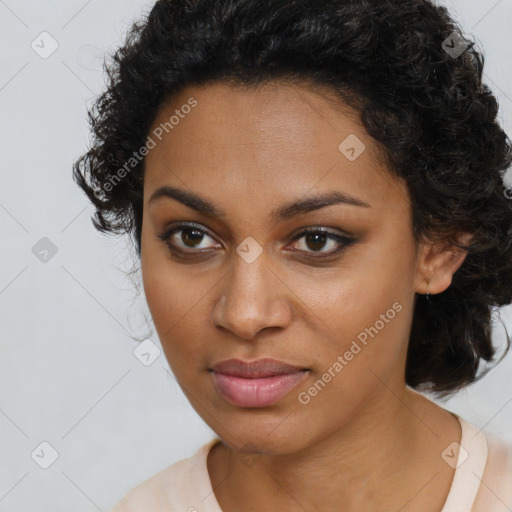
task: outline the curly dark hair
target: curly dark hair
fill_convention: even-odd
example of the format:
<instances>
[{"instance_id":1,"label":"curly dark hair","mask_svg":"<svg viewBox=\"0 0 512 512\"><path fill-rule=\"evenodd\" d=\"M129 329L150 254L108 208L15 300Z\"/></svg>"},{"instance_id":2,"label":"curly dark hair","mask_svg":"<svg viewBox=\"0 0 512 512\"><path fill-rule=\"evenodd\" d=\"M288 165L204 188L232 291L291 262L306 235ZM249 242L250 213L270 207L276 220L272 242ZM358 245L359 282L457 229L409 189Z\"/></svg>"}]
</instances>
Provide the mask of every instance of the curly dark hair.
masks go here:
<instances>
[{"instance_id":1,"label":"curly dark hair","mask_svg":"<svg viewBox=\"0 0 512 512\"><path fill-rule=\"evenodd\" d=\"M497 121L498 103L482 79L484 56L477 51L445 8L425 0L158 0L149 13L133 23L123 44L112 56L112 63L104 66L109 86L88 112L93 139L90 149L73 164L73 177L96 208L92 223L102 232L131 234L140 258L143 202L144 157L134 161L133 153L145 144L150 128L162 103L187 86L221 82L250 87L273 80L308 83L331 90L341 101L356 109L367 132L376 140L391 172L406 180L412 205L415 240L439 241L467 250L467 256L446 290L427 299L416 293L405 375L408 386L444 397L481 378L490 368L478 372L481 359L491 362L497 354L491 336L494 308L512 303L512 205L504 184L504 175L512 161L512 143ZM461 244L457 235L463 232L474 235L468 245ZM133 167L119 179L119 171L129 160ZM511 345L508 333L505 354Z\"/></svg>"}]
</instances>

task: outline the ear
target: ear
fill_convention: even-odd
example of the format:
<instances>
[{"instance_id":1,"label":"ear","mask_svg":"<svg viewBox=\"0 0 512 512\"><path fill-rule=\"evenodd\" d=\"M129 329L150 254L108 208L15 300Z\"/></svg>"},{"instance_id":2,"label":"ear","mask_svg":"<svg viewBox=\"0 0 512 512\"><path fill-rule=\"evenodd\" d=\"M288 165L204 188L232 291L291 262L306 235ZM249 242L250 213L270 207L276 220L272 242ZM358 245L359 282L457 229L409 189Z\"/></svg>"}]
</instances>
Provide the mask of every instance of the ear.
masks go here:
<instances>
[{"instance_id":1,"label":"ear","mask_svg":"<svg viewBox=\"0 0 512 512\"><path fill-rule=\"evenodd\" d=\"M440 242L434 243L425 242L420 244L418 254L416 276L415 282L419 283L415 291L421 294L437 294L446 290L451 284L453 275L462 264L468 252L453 245L449 245L445 242ZM457 242L462 245L468 245L472 237L471 233L461 233L457 238Z\"/></svg>"}]
</instances>

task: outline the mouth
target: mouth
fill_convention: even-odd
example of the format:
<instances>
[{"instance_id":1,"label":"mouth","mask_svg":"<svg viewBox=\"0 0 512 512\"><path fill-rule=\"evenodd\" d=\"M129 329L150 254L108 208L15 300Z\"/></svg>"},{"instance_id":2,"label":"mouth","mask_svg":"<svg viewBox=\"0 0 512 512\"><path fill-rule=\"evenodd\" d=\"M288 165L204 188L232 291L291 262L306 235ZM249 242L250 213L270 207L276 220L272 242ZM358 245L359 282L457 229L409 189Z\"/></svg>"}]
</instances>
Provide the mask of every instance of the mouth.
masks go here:
<instances>
[{"instance_id":1,"label":"mouth","mask_svg":"<svg viewBox=\"0 0 512 512\"><path fill-rule=\"evenodd\" d=\"M265 358L250 362L246 362L235 359L226 360L216 364L210 369L215 387L221 396L234 405L242 407L264 407L274 404L290 392L307 378L312 370L289 364L277 360Z\"/></svg>"},{"instance_id":2,"label":"mouth","mask_svg":"<svg viewBox=\"0 0 512 512\"><path fill-rule=\"evenodd\" d=\"M288 364L280 360L268 358L262 358L251 362L248 362L237 359L230 359L222 361L214 365L210 370L222 374L246 378L262 378L280 375L284 375L300 371L309 371L309 369L294 365Z\"/></svg>"}]
</instances>

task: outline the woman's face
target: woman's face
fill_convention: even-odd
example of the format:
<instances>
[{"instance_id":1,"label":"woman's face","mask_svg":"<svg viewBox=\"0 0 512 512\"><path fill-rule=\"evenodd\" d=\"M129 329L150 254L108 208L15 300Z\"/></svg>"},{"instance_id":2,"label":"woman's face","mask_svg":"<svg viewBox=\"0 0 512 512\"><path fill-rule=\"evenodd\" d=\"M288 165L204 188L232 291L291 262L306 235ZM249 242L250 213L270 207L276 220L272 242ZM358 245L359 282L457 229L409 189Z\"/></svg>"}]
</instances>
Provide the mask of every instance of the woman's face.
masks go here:
<instances>
[{"instance_id":1,"label":"woman's face","mask_svg":"<svg viewBox=\"0 0 512 512\"><path fill-rule=\"evenodd\" d=\"M146 299L167 359L176 379L198 414L228 444L242 449L249 444L266 453L290 453L329 437L365 408L380 409L399 402L392 390L403 390L406 353L415 291L424 280L418 269L418 252L413 238L411 208L405 183L390 174L378 158L372 140L350 110L343 111L306 86L277 84L259 89L242 89L219 83L202 87L190 87L161 108L149 133L155 144L146 157L141 263ZM241 391L243 405L230 400L241 387L233 384L232 396L222 394L212 368L218 362L233 358L248 361L270 357L309 371L298 374L294 389L267 405L252 403ZM160 190L166 186L202 199L188 206ZM335 194L352 197L352 201L316 202L318 198Z\"/></svg>"}]
</instances>

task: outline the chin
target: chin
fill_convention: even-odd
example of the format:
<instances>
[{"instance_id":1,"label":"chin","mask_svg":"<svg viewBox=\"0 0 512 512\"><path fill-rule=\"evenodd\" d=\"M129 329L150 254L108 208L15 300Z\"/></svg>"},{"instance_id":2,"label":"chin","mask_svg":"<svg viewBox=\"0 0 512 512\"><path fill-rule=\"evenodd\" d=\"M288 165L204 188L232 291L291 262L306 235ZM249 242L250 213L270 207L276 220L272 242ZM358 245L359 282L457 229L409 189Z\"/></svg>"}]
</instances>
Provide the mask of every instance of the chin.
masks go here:
<instances>
[{"instance_id":1,"label":"chin","mask_svg":"<svg viewBox=\"0 0 512 512\"><path fill-rule=\"evenodd\" d=\"M221 433L224 435L217 434L228 447L241 455L256 455L260 454L269 455L284 455L294 453L303 449L308 446L308 441L305 437L302 432L295 432L289 429L281 428L276 428L270 424L268 428L264 429L253 423L252 427L246 429L238 427L235 434L226 436L226 429ZM227 427L228 432L232 432L231 428Z\"/></svg>"}]
</instances>

